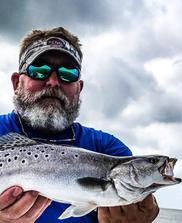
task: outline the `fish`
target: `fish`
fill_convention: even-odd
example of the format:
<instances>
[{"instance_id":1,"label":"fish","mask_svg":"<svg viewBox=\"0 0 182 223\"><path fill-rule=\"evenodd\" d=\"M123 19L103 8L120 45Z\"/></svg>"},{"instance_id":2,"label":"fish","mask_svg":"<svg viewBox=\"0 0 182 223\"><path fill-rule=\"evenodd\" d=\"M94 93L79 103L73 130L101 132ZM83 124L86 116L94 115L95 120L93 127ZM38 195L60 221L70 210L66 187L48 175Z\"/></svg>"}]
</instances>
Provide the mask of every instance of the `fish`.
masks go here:
<instances>
[{"instance_id":1,"label":"fish","mask_svg":"<svg viewBox=\"0 0 182 223\"><path fill-rule=\"evenodd\" d=\"M63 219L71 217L81 217L100 207L108 207L132 204L141 201L150 194L163 187L177 184L181 182L181 178L174 177L173 170L177 159L161 155L156 155L134 156L120 157L103 154L72 146L64 145L59 145L39 142L17 133L12 132L0 137L0 193L12 186L17 185L21 187L26 191L34 190L40 192L38 193L57 202L71 204L61 215L58 219Z\"/></svg>"}]
</instances>

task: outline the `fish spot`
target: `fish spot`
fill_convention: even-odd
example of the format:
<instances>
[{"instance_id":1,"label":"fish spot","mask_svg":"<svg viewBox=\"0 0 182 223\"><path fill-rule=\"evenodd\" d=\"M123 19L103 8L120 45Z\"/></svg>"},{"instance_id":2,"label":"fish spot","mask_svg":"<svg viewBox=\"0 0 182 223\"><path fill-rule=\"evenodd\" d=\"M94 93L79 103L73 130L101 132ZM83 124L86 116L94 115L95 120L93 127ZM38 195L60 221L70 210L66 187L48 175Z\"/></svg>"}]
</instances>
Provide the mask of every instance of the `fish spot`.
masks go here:
<instances>
[{"instance_id":1,"label":"fish spot","mask_svg":"<svg viewBox=\"0 0 182 223\"><path fill-rule=\"evenodd\" d=\"M60 153L63 155L66 153L64 151Z\"/></svg>"},{"instance_id":2,"label":"fish spot","mask_svg":"<svg viewBox=\"0 0 182 223\"><path fill-rule=\"evenodd\" d=\"M11 148L11 150L14 150L14 148Z\"/></svg>"},{"instance_id":3,"label":"fish spot","mask_svg":"<svg viewBox=\"0 0 182 223\"><path fill-rule=\"evenodd\" d=\"M24 160L20 161L24 164L26 161Z\"/></svg>"},{"instance_id":4,"label":"fish spot","mask_svg":"<svg viewBox=\"0 0 182 223\"><path fill-rule=\"evenodd\" d=\"M4 164L0 163L0 167L4 166L2 165Z\"/></svg>"},{"instance_id":5,"label":"fish spot","mask_svg":"<svg viewBox=\"0 0 182 223\"><path fill-rule=\"evenodd\" d=\"M37 147L35 148L38 150L41 148Z\"/></svg>"},{"instance_id":6,"label":"fish spot","mask_svg":"<svg viewBox=\"0 0 182 223\"><path fill-rule=\"evenodd\" d=\"M26 152L26 149L23 149L24 152Z\"/></svg>"},{"instance_id":7,"label":"fish spot","mask_svg":"<svg viewBox=\"0 0 182 223\"><path fill-rule=\"evenodd\" d=\"M37 158L38 158L38 154L35 154L34 157Z\"/></svg>"},{"instance_id":8,"label":"fish spot","mask_svg":"<svg viewBox=\"0 0 182 223\"><path fill-rule=\"evenodd\" d=\"M78 154L75 154L75 158L78 158Z\"/></svg>"},{"instance_id":9,"label":"fish spot","mask_svg":"<svg viewBox=\"0 0 182 223\"><path fill-rule=\"evenodd\" d=\"M44 150L40 151L43 153L46 151Z\"/></svg>"},{"instance_id":10,"label":"fish spot","mask_svg":"<svg viewBox=\"0 0 182 223\"><path fill-rule=\"evenodd\" d=\"M6 157L10 155L9 153L8 153L3 156Z\"/></svg>"},{"instance_id":11,"label":"fish spot","mask_svg":"<svg viewBox=\"0 0 182 223\"><path fill-rule=\"evenodd\" d=\"M29 155L33 154L31 152L27 152L28 156Z\"/></svg>"},{"instance_id":12,"label":"fish spot","mask_svg":"<svg viewBox=\"0 0 182 223\"><path fill-rule=\"evenodd\" d=\"M14 160L17 160L18 157L16 156L15 155Z\"/></svg>"},{"instance_id":13,"label":"fish spot","mask_svg":"<svg viewBox=\"0 0 182 223\"><path fill-rule=\"evenodd\" d=\"M11 162L11 159L9 157L8 162Z\"/></svg>"},{"instance_id":14,"label":"fish spot","mask_svg":"<svg viewBox=\"0 0 182 223\"><path fill-rule=\"evenodd\" d=\"M54 151L53 147L52 149L51 147L51 151Z\"/></svg>"},{"instance_id":15,"label":"fish spot","mask_svg":"<svg viewBox=\"0 0 182 223\"><path fill-rule=\"evenodd\" d=\"M24 150L20 149L20 153L21 152Z\"/></svg>"},{"instance_id":16,"label":"fish spot","mask_svg":"<svg viewBox=\"0 0 182 223\"><path fill-rule=\"evenodd\" d=\"M47 154L45 154L45 158L48 158L50 156Z\"/></svg>"}]
</instances>

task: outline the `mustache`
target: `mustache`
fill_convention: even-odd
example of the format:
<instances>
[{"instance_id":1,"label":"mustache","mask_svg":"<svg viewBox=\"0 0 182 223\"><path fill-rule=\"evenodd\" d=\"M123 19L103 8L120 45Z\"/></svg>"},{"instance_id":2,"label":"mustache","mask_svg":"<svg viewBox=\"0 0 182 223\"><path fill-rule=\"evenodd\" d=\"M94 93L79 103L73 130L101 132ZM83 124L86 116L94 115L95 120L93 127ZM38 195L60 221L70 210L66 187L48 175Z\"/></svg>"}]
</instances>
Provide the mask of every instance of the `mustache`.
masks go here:
<instances>
[{"instance_id":1,"label":"mustache","mask_svg":"<svg viewBox=\"0 0 182 223\"><path fill-rule=\"evenodd\" d=\"M51 88L52 89L48 88L50 89L44 89L41 91L34 93L33 97L29 97L32 98L33 101L31 102L38 102L45 98L50 97L58 99L61 103L68 104L69 104L69 100L68 99L63 92L59 89L55 89Z\"/></svg>"}]
</instances>

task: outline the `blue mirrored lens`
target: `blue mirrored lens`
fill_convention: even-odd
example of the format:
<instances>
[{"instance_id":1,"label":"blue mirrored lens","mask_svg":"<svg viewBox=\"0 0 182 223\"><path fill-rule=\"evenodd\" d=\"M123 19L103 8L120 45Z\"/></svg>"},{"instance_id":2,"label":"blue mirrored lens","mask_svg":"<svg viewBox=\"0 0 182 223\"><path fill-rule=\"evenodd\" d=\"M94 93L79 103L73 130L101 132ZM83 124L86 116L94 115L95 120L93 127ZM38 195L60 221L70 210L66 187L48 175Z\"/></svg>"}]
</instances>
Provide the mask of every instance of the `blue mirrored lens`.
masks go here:
<instances>
[{"instance_id":1,"label":"blue mirrored lens","mask_svg":"<svg viewBox=\"0 0 182 223\"><path fill-rule=\"evenodd\" d=\"M49 66L45 65L41 66L42 67L38 67L31 65L30 65L27 70L27 72L28 76L34 79L44 79L48 77L50 73L51 69Z\"/></svg>"},{"instance_id":2,"label":"blue mirrored lens","mask_svg":"<svg viewBox=\"0 0 182 223\"><path fill-rule=\"evenodd\" d=\"M68 69L64 67L60 67L58 70L58 75L60 80L64 82L69 82L67 83L72 82L74 82L78 80L80 75L80 74L79 70L75 68L76 69Z\"/></svg>"}]
</instances>

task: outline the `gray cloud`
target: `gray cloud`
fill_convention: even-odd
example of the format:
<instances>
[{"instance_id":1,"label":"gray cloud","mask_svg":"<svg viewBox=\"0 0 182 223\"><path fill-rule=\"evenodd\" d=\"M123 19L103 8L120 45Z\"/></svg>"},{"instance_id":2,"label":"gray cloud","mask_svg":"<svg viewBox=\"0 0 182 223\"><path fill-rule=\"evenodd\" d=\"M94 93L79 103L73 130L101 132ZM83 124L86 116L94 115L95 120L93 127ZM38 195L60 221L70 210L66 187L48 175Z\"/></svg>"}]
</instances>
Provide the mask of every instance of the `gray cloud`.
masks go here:
<instances>
[{"instance_id":1,"label":"gray cloud","mask_svg":"<svg viewBox=\"0 0 182 223\"><path fill-rule=\"evenodd\" d=\"M141 69L137 69L118 58L113 58L108 61L108 66L103 67L101 71L101 75L98 76L98 81L101 83L100 88L103 96L104 93L104 101L102 101L103 105L102 109L102 113L104 113L107 118L115 117L122 112L123 109L133 100L137 100L141 95L145 94L145 92L148 88L152 88L155 82L153 78L147 75L145 71Z\"/></svg>"},{"instance_id":2,"label":"gray cloud","mask_svg":"<svg viewBox=\"0 0 182 223\"><path fill-rule=\"evenodd\" d=\"M108 30L111 28L118 28L122 30L130 29L138 24L138 23L142 18L146 19L150 17L151 13L147 8L143 0L127 0L129 1L119 0L112 1L106 0L96 0L92 1L78 0L74 1L70 0L56 0L52 1L48 0L29 0L25 1L17 0L13 1L7 0L1 0L0 15L0 21L1 35L5 35L12 39L17 38L17 39L21 38L22 34L34 28L53 26L65 26L70 29L79 34L85 35L86 34L93 35L99 32L103 32L104 29Z\"/></svg>"},{"instance_id":3,"label":"gray cloud","mask_svg":"<svg viewBox=\"0 0 182 223\"><path fill-rule=\"evenodd\" d=\"M0 3L0 30L1 30L0 34L1 36L5 36L9 38L9 40L13 40L13 39L21 36L26 28L26 24L29 24L29 19L26 15L26 1L17 0L13 1L7 0L1 0Z\"/></svg>"},{"instance_id":4,"label":"gray cloud","mask_svg":"<svg viewBox=\"0 0 182 223\"><path fill-rule=\"evenodd\" d=\"M170 57L176 54L181 54L182 48L182 44L181 46L180 40L182 37L182 32L180 31L178 32L178 36L174 35L176 34L170 31L172 30L166 30L165 32L161 33L153 27L148 27L144 26L139 32L139 36L137 40L137 46L136 50L133 55L137 60L146 61L150 60L157 57Z\"/></svg>"},{"instance_id":5,"label":"gray cloud","mask_svg":"<svg viewBox=\"0 0 182 223\"><path fill-rule=\"evenodd\" d=\"M156 122L171 123L178 123L182 122L182 99L181 97L177 95L164 92L158 93L160 92L155 92L155 94L151 95L154 98L151 98L151 117L153 117L153 120L152 118L151 122L156 121Z\"/></svg>"},{"instance_id":6,"label":"gray cloud","mask_svg":"<svg viewBox=\"0 0 182 223\"><path fill-rule=\"evenodd\" d=\"M17 0L12 1L8 0L1 0L0 15L0 28L1 32L0 35L5 37L12 41L18 41L28 32L33 29L46 28L56 26L63 26L71 30L72 32L81 37L86 35L90 36L105 32L112 32L112 30L117 30L121 32L129 32L128 35L131 35L130 31L136 30L137 47L132 56L133 56L135 60L139 60L146 61L152 58L161 56L172 55L177 51L180 53L182 49L181 43L182 33L180 30L177 35L171 31L171 27L165 29L165 27L161 30L156 27L155 18L159 16L167 16L168 10L163 4L150 4L144 0L117 0L113 1L107 0L96 0L92 1L78 0L75 1L71 0L56 0L52 1L48 0L29 0L25 1Z\"/></svg>"},{"instance_id":7,"label":"gray cloud","mask_svg":"<svg viewBox=\"0 0 182 223\"><path fill-rule=\"evenodd\" d=\"M135 104L133 108L132 113L126 114L124 113L121 117L121 122L125 125L129 127L144 127L152 125L153 123L170 124L178 124L182 123L182 98L178 95L170 93L167 93L156 86L145 86L146 88L142 91L140 92L143 94L139 94L138 99L137 97L133 98Z\"/></svg>"}]
</instances>

